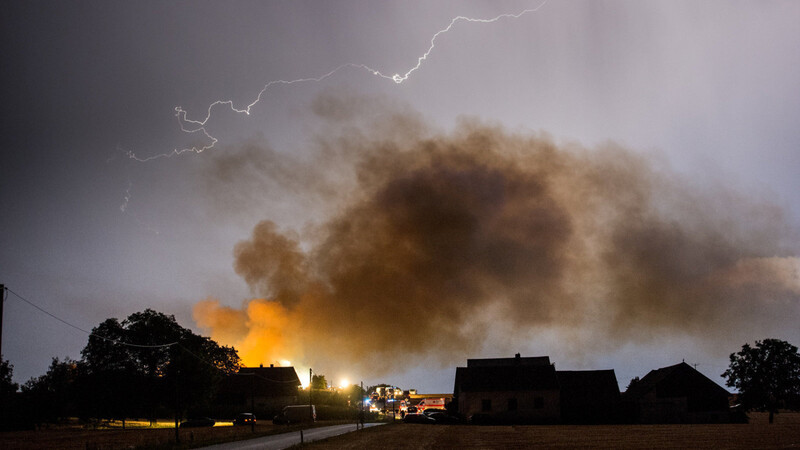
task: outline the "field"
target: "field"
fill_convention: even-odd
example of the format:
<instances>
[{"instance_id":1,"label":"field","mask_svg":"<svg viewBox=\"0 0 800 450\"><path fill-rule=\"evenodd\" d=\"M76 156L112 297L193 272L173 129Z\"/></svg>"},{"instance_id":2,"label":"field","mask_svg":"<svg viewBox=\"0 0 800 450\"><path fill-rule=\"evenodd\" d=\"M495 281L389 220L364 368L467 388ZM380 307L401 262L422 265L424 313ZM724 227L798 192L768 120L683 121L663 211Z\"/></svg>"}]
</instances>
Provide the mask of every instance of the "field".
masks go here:
<instances>
[{"instance_id":1,"label":"field","mask_svg":"<svg viewBox=\"0 0 800 450\"><path fill-rule=\"evenodd\" d=\"M256 425L254 434L249 426L231 426L231 422L222 422L212 428L202 428L180 429L180 445L175 445L175 434L174 423L167 421L161 421L152 429L146 422L130 423L124 431L118 423L103 429L88 429L81 427L56 427L34 431L0 432L0 449L28 449L101 450L128 449L183 449L279 433L287 430L286 426L274 426L268 422Z\"/></svg>"},{"instance_id":2,"label":"field","mask_svg":"<svg viewBox=\"0 0 800 450\"><path fill-rule=\"evenodd\" d=\"M765 415L755 414L750 424L701 425L627 425L605 426L439 426L408 424L370 428L359 432L333 438L306 446L314 450L379 448L406 449L473 448L489 449L538 448L687 449L774 449L800 448L800 413L777 414L775 423L769 426Z\"/></svg>"},{"instance_id":3,"label":"field","mask_svg":"<svg viewBox=\"0 0 800 450\"><path fill-rule=\"evenodd\" d=\"M775 449L800 448L800 413L782 413L777 415L774 424L769 425L765 414L752 414L750 424L700 425L627 425L605 426L478 426L398 424L371 428L304 446L315 450L336 449L390 448L396 449L483 448L588 448L717 449ZM190 448L230 440L235 440L286 431L285 427L265 423L257 425L255 435L246 427L221 426L212 428L180 430L181 446L174 446L175 429L115 429L91 430L76 428L0 433L0 449L94 449L101 450L143 448Z\"/></svg>"},{"instance_id":4,"label":"field","mask_svg":"<svg viewBox=\"0 0 800 450\"><path fill-rule=\"evenodd\" d=\"M343 436L309 446L314 449L351 449L374 448L409 449L457 448L505 449L514 448L591 448L626 449L771 449L800 448L800 432L796 429L760 427L756 429L745 426L698 425L609 426L590 427L586 426L530 426L508 427L490 426L465 429L450 425L435 427L423 425L410 424L399 426L373 428L354 436Z\"/></svg>"}]
</instances>

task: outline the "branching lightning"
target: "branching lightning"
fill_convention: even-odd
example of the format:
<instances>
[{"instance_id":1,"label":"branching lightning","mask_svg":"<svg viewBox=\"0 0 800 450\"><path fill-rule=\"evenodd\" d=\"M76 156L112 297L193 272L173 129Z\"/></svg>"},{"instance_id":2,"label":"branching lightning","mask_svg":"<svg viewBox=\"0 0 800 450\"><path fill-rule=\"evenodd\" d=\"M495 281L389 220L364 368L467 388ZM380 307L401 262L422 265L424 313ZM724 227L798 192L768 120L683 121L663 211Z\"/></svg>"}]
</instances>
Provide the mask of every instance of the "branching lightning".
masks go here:
<instances>
[{"instance_id":1,"label":"branching lightning","mask_svg":"<svg viewBox=\"0 0 800 450\"><path fill-rule=\"evenodd\" d=\"M345 69L356 69L368 71L373 75L400 84L407 80L411 75L419 69L433 51L439 36L448 32L459 22L484 23L492 23L506 18L513 19L519 18L526 14L536 12L546 4L548 0L544 1L534 8L523 10L516 14L506 13L488 19L472 18L464 16L455 16L446 27L436 32L432 37L428 49L417 59L417 63L403 74L388 75L364 64L352 63L345 63L322 75L315 77L300 78L291 80L276 80L266 83L253 101L244 108L236 108L232 100L217 100L208 106L205 117L198 120L188 118L186 110L179 106L175 108L175 115L178 119L181 131L188 134L201 133L208 139L209 143L205 145L188 147L180 149L176 148L170 152L146 157L139 157L131 151L126 153L128 157L140 162L146 162L162 158L167 158L180 155L187 152L201 153L214 147L219 140L207 131L205 127L212 116L212 110L219 106L226 106L236 113L249 115L253 107L260 102L266 91L275 86L312 82L320 82ZM126 205L129 198L126 194Z\"/></svg>"}]
</instances>

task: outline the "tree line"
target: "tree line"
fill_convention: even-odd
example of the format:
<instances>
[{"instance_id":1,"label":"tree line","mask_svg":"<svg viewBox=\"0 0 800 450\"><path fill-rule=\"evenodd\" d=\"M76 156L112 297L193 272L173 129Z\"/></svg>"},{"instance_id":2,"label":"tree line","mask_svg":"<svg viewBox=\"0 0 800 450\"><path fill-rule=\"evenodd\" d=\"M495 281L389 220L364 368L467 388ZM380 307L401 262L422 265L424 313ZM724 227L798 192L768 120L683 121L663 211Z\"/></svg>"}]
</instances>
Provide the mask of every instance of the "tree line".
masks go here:
<instances>
[{"instance_id":1,"label":"tree line","mask_svg":"<svg viewBox=\"0 0 800 450\"><path fill-rule=\"evenodd\" d=\"M194 410L207 408L212 400L219 380L239 370L241 360L233 347L221 346L209 338L198 335L178 324L173 316L147 309L130 315L121 321L111 317L93 329L79 360L53 358L46 373L19 386L12 382L12 366L6 361L2 361L0 380L2 387L2 401L0 426L7 428L30 428L37 424L54 422L67 417L76 417L83 420L139 418L182 417Z\"/></svg>"}]
</instances>

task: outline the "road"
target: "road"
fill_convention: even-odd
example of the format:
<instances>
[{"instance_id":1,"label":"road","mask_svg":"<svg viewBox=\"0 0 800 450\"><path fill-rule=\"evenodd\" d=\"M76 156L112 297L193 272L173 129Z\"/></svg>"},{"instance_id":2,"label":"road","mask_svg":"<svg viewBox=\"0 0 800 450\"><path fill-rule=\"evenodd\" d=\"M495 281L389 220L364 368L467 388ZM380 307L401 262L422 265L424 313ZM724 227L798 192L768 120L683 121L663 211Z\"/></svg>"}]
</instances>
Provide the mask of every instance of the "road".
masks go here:
<instances>
[{"instance_id":1,"label":"road","mask_svg":"<svg viewBox=\"0 0 800 450\"><path fill-rule=\"evenodd\" d=\"M214 450L278 450L287 448L301 443L301 433L298 431L268 436L258 438L215 445L206 447L201 449ZM303 430L303 441L307 443L318 440L351 432L356 431L356 424L346 424L344 425L338 425L314 428ZM370 427L380 425L383 423L366 423L364 427Z\"/></svg>"}]
</instances>

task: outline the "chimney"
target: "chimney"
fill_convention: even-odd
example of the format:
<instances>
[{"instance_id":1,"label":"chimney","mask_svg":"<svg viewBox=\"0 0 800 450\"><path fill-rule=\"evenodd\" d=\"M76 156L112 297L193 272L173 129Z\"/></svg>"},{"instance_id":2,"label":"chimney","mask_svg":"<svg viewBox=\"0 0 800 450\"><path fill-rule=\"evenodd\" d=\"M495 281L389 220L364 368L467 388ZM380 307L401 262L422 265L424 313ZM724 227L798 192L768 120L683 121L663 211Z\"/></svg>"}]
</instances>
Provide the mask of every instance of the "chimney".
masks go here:
<instances>
[{"instance_id":1,"label":"chimney","mask_svg":"<svg viewBox=\"0 0 800 450\"><path fill-rule=\"evenodd\" d=\"M260 364L259 367L262 368L263 368L263 364Z\"/></svg>"},{"instance_id":2,"label":"chimney","mask_svg":"<svg viewBox=\"0 0 800 450\"><path fill-rule=\"evenodd\" d=\"M270 364L270 368L273 368L274 366L274 364Z\"/></svg>"}]
</instances>

